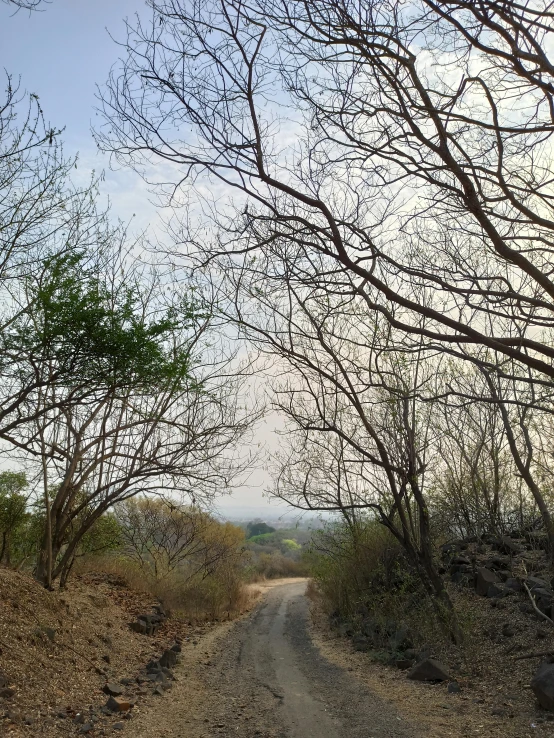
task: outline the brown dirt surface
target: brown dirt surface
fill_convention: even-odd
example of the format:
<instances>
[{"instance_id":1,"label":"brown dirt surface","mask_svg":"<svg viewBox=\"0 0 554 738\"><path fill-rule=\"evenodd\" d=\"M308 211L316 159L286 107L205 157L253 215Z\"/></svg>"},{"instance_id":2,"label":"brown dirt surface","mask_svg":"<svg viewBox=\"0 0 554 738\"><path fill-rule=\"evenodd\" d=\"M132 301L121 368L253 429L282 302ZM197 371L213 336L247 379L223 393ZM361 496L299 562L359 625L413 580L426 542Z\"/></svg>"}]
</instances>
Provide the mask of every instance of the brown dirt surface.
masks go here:
<instances>
[{"instance_id":1,"label":"brown dirt surface","mask_svg":"<svg viewBox=\"0 0 554 738\"><path fill-rule=\"evenodd\" d=\"M79 714L86 723L92 708L96 710L106 703L107 697L101 690L107 682L118 682L122 678L133 678L150 659L156 657L178 636L190 640L209 630L209 625L194 627L171 619L165 622L154 637L135 634L128 626L140 612L151 612L152 599L149 595L128 590L122 581L112 576L88 574L74 579L65 591L48 592L28 575L0 568L0 671L7 676L9 686L16 692L10 699L0 698L0 735L13 737L38 735L48 737L74 735L80 730ZM88 734L95 736L110 733L112 724L122 718L98 715L94 729ZM125 694L134 702L143 698L145 690L136 683L125 688Z\"/></svg>"},{"instance_id":2,"label":"brown dirt surface","mask_svg":"<svg viewBox=\"0 0 554 738\"><path fill-rule=\"evenodd\" d=\"M254 610L235 622L194 625L169 619L153 638L135 634L127 626L140 612L149 612L153 601L146 595L130 591L115 577L89 574L76 578L65 592L47 592L25 574L0 569L0 668L16 691L12 699L0 699L0 736L42 736L49 738L79 735L83 726L75 717L96 715L90 737L132 733L139 738L355 738L471 738L527 738L554 735L554 724L547 713L538 709L528 685L539 659L514 660L518 654L554 648L553 627L519 611L520 598L510 598L493 608L488 600L464 591L455 592L458 609L464 613L464 626L469 636L464 649L437 642L433 644L434 654L448 666L461 688L460 694L448 694L447 686L408 681L404 671L376 664L367 653L354 652L349 639L338 637L317 602L311 602L311 617L302 580L280 580L251 586L251 599L264 596ZM159 696L136 682L125 687L125 694L134 705L127 720L99 713L107 698L101 691L106 682L134 679L149 659L157 657L176 637L182 639L182 652L171 691ZM502 636L502 628L508 622L515 627L515 636Z\"/></svg>"},{"instance_id":3,"label":"brown dirt surface","mask_svg":"<svg viewBox=\"0 0 554 738\"><path fill-rule=\"evenodd\" d=\"M467 738L471 736L486 736L490 738L530 738L534 736L554 736L554 716L539 708L529 686L541 658L518 660L517 656L554 649L554 627L532 615L522 613L519 609L522 597L506 598L491 608L491 600L479 597L469 591L455 590L452 594L457 610L462 616L466 639L462 649L439 639L429 644L433 655L446 665L462 691L456 695L448 693L446 684L429 684L407 680L405 671L376 663L371 654L355 651L349 639L339 637L337 630L332 630L316 598L312 608L312 639L326 659L349 670L373 692L392 705L396 705L407 719L421 727L426 738ZM513 627L515 635L503 636L504 624Z\"/></svg>"}]
</instances>

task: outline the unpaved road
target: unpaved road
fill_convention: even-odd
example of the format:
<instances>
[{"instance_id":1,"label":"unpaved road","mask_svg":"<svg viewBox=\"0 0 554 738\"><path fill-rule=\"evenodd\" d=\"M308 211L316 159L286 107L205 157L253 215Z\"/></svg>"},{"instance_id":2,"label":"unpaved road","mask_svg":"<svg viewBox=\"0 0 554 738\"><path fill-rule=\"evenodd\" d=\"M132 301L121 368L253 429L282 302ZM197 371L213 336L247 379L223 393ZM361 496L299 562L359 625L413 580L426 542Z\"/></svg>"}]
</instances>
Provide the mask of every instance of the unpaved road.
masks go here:
<instances>
[{"instance_id":1,"label":"unpaved road","mask_svg":"<svg viewBox=\"0 0 554 738\"><path fill-rule=\"evenodd\" d=\"M142 738L205 738L219 736L256 738L417 738L420 734L408 725L394 709L374 695L349 672L327 661L312 643L309 628L309 605L305 595L306 581L296 581L271 588L248 617L214 635L211 643L204 641L201 660L185 648L179 682L169 697L171 707L164 696L146 713L133 722L133 734Z\"/></svg>"}]
</instances>

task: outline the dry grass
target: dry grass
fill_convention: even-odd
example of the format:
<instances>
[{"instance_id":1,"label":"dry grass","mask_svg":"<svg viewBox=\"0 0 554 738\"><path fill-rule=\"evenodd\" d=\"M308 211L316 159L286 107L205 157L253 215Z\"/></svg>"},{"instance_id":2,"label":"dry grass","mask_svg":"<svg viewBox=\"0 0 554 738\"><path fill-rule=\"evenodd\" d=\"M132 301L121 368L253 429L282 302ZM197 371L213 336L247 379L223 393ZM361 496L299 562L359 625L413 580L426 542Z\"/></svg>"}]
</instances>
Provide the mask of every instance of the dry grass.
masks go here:
<instances>
[{"instance_id":1,"label":"dry grass","mask_svg":"<svg viewBox=\"0 0 554 738\"><path fill-rule=\"evenodd\" d=\"M160 601L178 617L182 619L195 621L231 619L246 610L250 604L250 597L247 589L234 568L223 566L218 569L215 574L203 578L197 577L186 579L177 572L173 572L162 579L157 580L142 569L133 560L113 555L92 558L81 563L79 572L102 572L121 578L130 589L144 593Z\"/></svg>"},{"instance_id":2,"label":"dry grass","mask_svg":"<svg viewBox=\"0 0 554 738\"><path fill-rule=\"evenodd\" d=\"M1 701L13 719L0 716L0 736L47 736L51 738L76 734L71 715L93 704L99 706L107 700L101 689L107 680L133 676L152 655L171 641L170 625L164 626L154 638L147 639L130 631L128 624L139 612L149 611L152 603L151 596L125 590L117 580L89 575L73 578L65 591L48 592L28 575L0 567L0 666L15 691L13 698ZM68 712L69 719L60 720L57 712ZM33 724L24 725L27 717Z\"/></svg>"},{"instance_id":3,"label":"dry grass","mask_svg":"<svg viewBox=\"0 0 554 738\"><path fill-rule=\"evenodd\" d=\"M486 736L490 738L527 738L554 735L553 716L538 707L529 685L540 658L517 660L518 655L554 649L554 629L535 617L519 612L520 599L514 596L501 601L500 606L491 607L491 599L476 596L473 592L452 587L451 594L465 631L465 643L461 646L455 646L433 626L433 618L419 624L433 655L444 663L461 688L461 694L448 694L446 684L435 685L418 683L407 680L405 671L376 663L373 654L353 651L350 639L339 637L338 631L330 629L325 603L319 590L311 583L307 591L312 603L314 640L327 658L345 668L349 668L379 696L395 705L411 720L424 726L427 738ZM513 636L502 635L506 623L516 630Z\"/></svg>"}]
</instances>

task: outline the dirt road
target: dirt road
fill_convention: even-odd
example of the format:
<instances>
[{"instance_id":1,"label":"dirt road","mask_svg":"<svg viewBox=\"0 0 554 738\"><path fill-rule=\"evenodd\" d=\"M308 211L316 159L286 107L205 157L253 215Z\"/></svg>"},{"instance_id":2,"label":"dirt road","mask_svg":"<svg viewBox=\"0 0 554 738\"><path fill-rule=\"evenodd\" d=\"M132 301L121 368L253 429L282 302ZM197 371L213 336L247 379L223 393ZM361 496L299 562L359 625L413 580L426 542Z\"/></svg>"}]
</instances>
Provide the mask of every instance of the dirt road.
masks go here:
<instances>
[{"instance_id":1,"label":"dirt road","mask_svg":"<svg viewBox=\"0 0 554 738\"><path fill-rule=\"evenodd\" d=\"M309 605L305 595L306 581L296 581L271 588L248 617L213 636L212 644L204 643L203 660L195 659L192 649L185 653L179 682L171 693L171 709L164 705L165 697L146 714L134 721L133 733L144 738L155 735L159 738L204 738L219 736L246 738L382 738L415 738L419 735L388 705L372 694L350 673L324 659L313 644L309 632Z\"/></svg>"}]
</instances>

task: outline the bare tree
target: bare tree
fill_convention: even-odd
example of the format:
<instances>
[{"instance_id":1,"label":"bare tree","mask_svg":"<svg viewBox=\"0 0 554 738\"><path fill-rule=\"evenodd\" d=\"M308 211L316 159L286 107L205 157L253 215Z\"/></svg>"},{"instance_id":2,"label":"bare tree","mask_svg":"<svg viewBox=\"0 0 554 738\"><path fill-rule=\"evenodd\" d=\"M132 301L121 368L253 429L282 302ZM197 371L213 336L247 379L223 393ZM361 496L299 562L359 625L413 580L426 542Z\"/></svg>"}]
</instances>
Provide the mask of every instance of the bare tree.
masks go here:
<instances>
[{"instance_id":1,"label":"bare tree","mask_svg":"<svg viewBox=\"0 0 554 738\"><path fill-rule=\"evenodd\" d=\"M152 19L130 28L125 60L112 74L103 101L109 121L98 140L121 160L142 167L155 157L174 165L167 172L179 171L169 193L178 202L182 186L197 183L209 201L210 178L241 193L226 216L218 199L217 223L221 240L207 247L208 255L231 250L247 259L285 239L308 264L324 258L328 269L308 273L315 284L333 291L344 274L354 283L358 302L384 315L393 326L456 354L469 345L486 346L493 355L507 356L549 381L554 376L552 343L552 261L551 138L553 131L551 64L548 56L553 20L548 3L479 2L477 10L466 2L351 2L347 0L215 0L209 2L151 1Z\"/></svg>"},{"instance_id":2,"label":"bare tree","mask_svg":"<svg viewBox=\"0 0 554 738\"><path fill-rule=\"evenodd\" d=\"M191 579L199 576L203 579L210 575L223 561L241 555L241 548L237 544L236 535L228 537L224 525L218 524L209 514L198 507L185 506L164 498L141 497L116 505L115 514L121 528L126 554L137 562L145 574L152 574L157 581L178 572L180 579Z\"/></svg>"},{"instance_id":3,"label":"bare tree","mask_svg":"<svg viewBox=\"0 0 554 738\"><path fill-rule=\"evenodd\" d=\"M15 7L16 11L23 10L32 11L41 10L44 5L48 4L51 0L1 0L6 4Z\"/></svg>"},{"instance_id":4,"label":"bare tree","mask_svg":"<svg viewBox=\"0 0 554 738\"><path fill-rule=\"evenodd\" d=\"M532 474L526 423L504 413L506 382L518 384L508 403L524 403L538 390L545 410L554 375L552 249L553 245L552 138L554 131L554 66L550 55L554 21L551 3L543 0L526 3L417 0L413 3L336 0L222 0L203 1L151 0L151 19L130 25L125 59L113 71L102 99L108 123L97 135L102 146L149 177L151 161L168 163L161 187L173 204L188 203L187 218L174 226L175 239L204 264L215 265L220 274L234 269L242 280L246 271L252 293L279 278L320 294L350 294L352 312L362 315L380 314L413 350L441 351L480 366L492 383L485 401L497 401L516 466L541 511L550 540L554 542L550 508Z\"/></svg>"}]
</instances>

